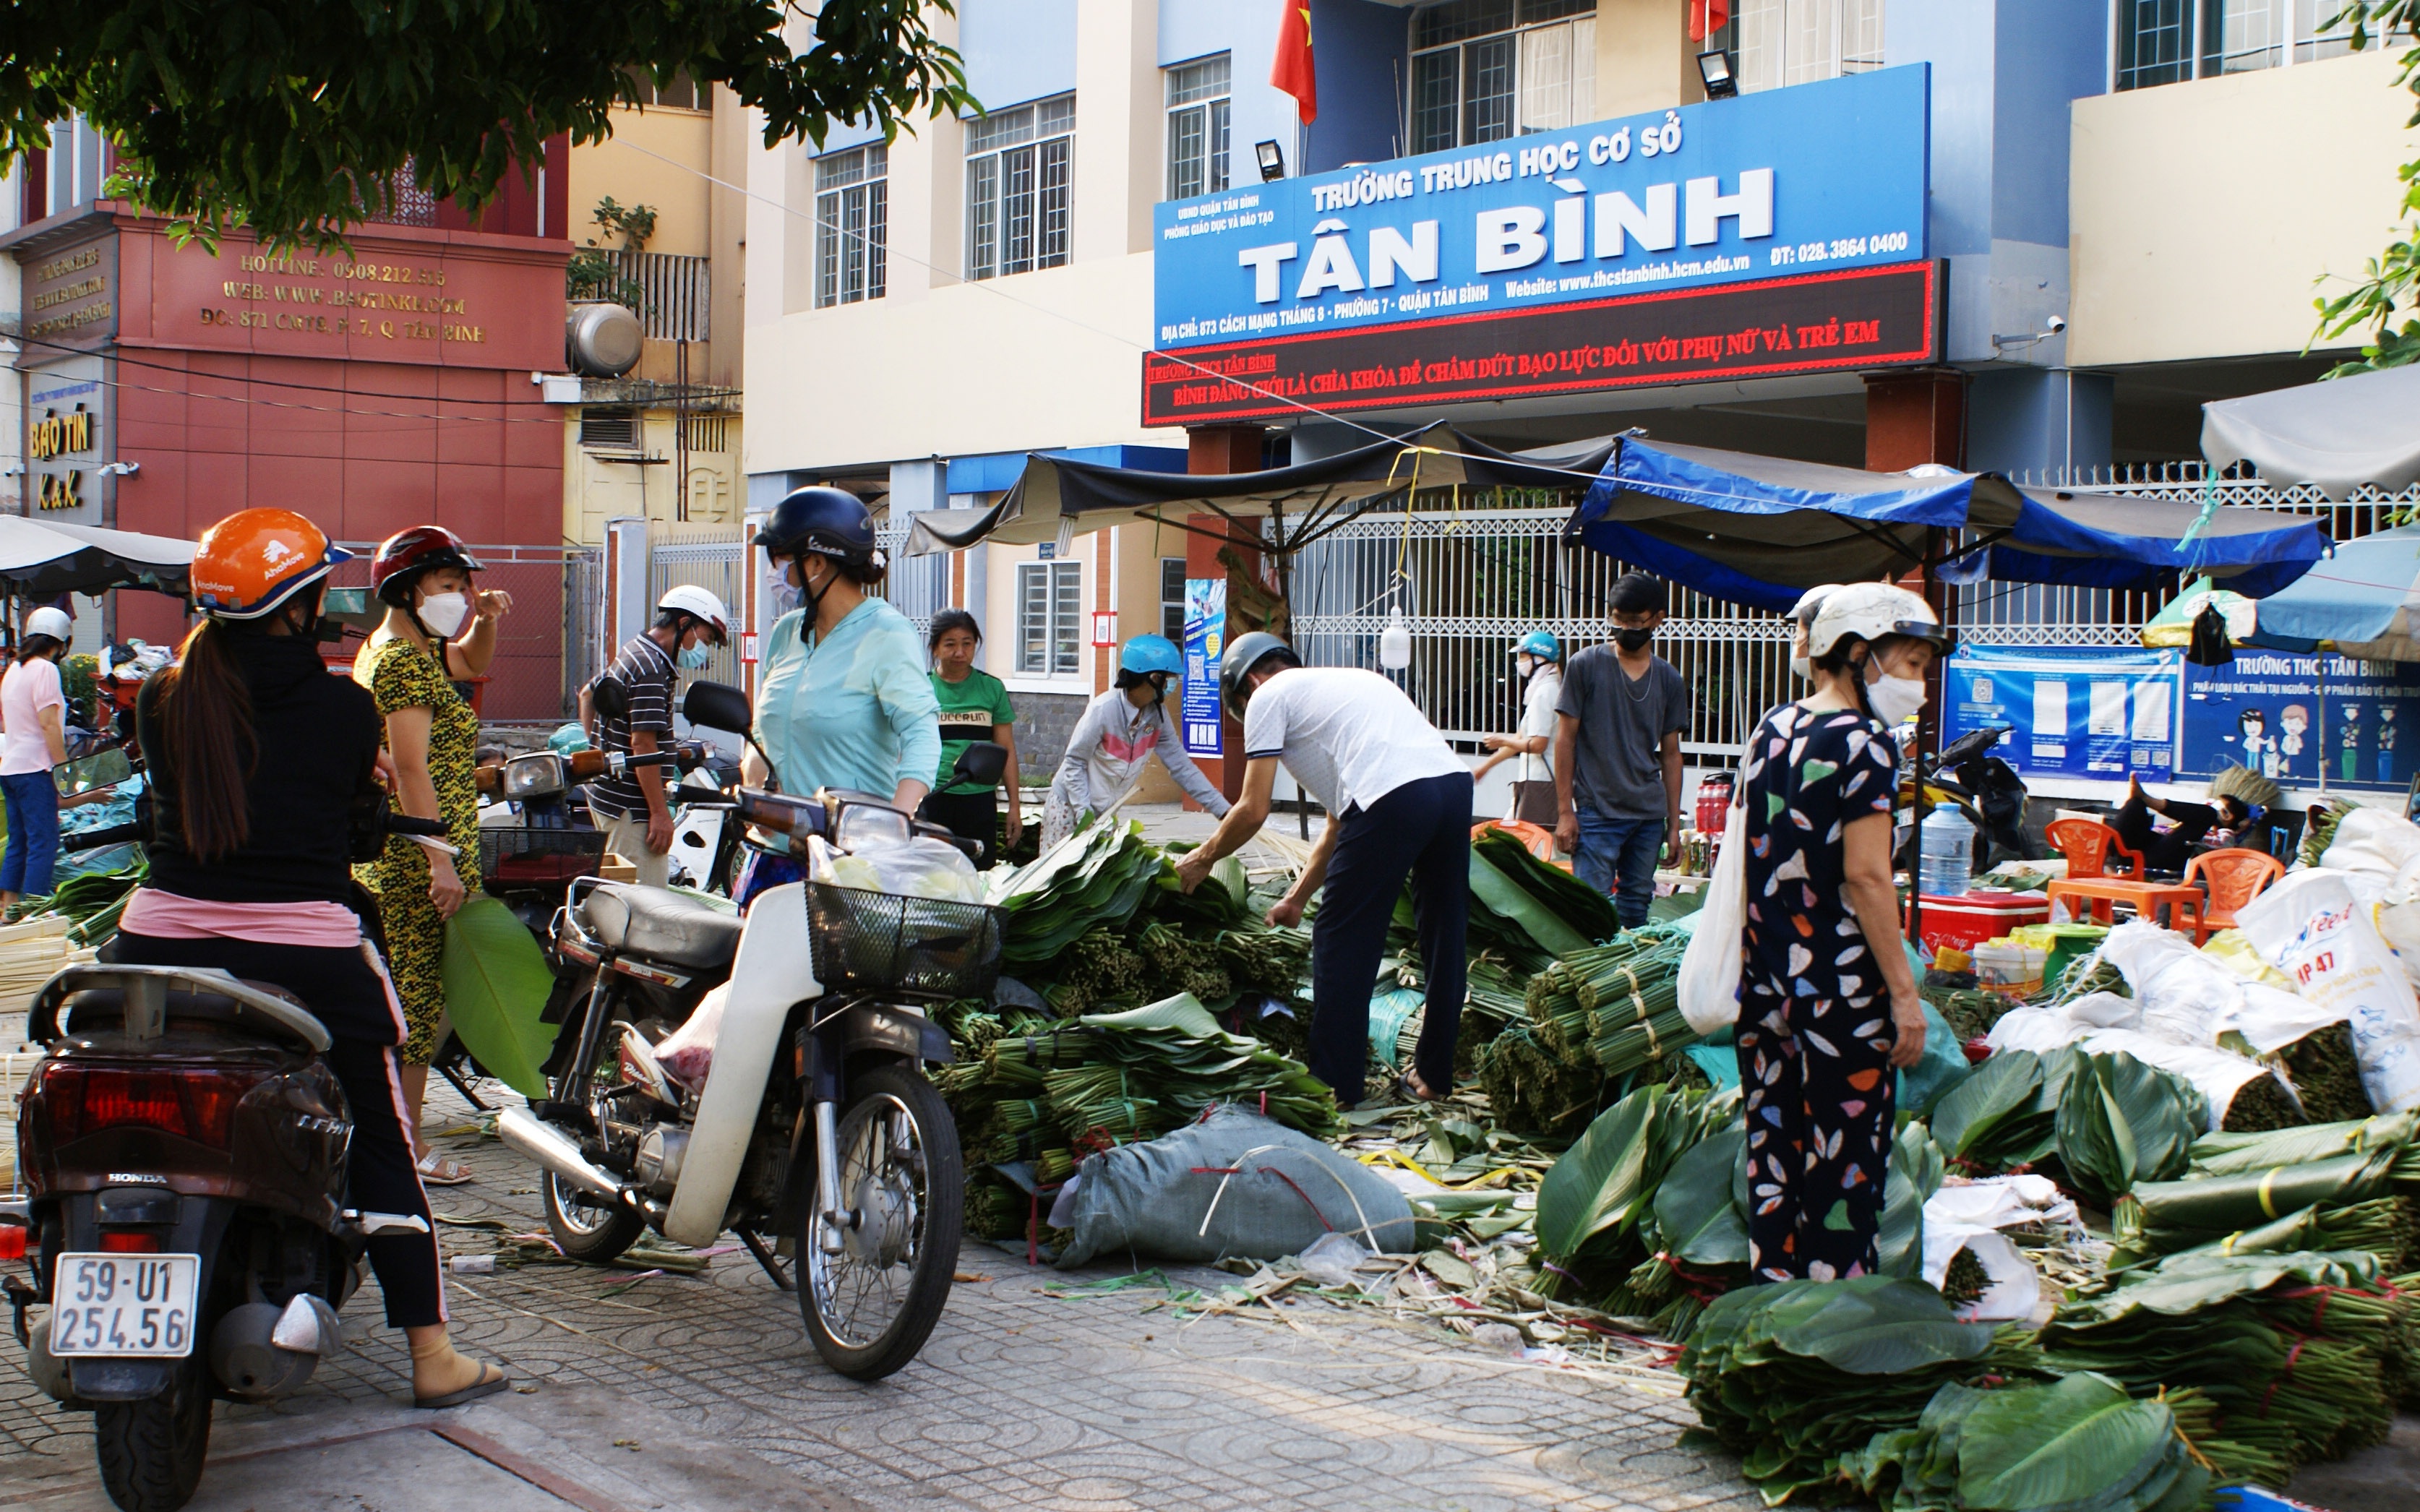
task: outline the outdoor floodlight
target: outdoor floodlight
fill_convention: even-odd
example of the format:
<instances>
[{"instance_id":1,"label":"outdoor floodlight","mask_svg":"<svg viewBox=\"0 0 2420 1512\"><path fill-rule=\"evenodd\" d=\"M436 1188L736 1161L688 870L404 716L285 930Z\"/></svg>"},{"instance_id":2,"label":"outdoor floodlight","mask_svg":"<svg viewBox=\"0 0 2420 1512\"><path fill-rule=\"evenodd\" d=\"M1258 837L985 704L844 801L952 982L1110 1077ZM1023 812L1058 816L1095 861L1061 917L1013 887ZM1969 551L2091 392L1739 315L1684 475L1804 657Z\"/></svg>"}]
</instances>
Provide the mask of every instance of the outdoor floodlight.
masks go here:
<instances>
[{"instance_id":1,"label":"outdoor floodlight","mask_svg":"<svg viewBox=\"0 0 2420 1512\"><path fill-rule=\"evenodd\" d=\"M1273 139L1256 143L1254 150L1260 171L1264 181L1275 181L1285 177L1284 161L1280 144Z\"/></svg>"},{"instance_id":2,"label":"outdoor floodlight","mask_svg":"<svg viewBox=\"0 0 2420 1512\"><path fill-rule=\"evenodd\" d=\"M1727 52L1717 49L1697 54L1697 62L1701 77L1705 95L1709 100L1731 98L1738 94L1738 85L1731 60Z\"/></svg>"}]
</instances>

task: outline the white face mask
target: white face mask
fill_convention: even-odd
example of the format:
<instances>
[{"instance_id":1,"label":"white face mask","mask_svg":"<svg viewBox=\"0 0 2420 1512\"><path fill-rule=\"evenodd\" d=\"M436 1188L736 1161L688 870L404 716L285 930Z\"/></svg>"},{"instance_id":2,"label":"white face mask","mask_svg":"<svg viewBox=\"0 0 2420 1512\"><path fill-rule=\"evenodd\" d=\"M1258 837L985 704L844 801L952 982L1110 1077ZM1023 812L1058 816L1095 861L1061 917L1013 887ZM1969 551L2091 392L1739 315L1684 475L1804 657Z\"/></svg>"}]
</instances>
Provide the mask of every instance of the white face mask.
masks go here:
<instances>
[{"instance_id":1,"label":"white face mask","mask_svg":"<svg viewBox=\"0 0 2420 1512\"><path fill-rule=\"evenodd\" d=\"M1927 687L1922 680L1885 675L1869 684L1867 689L1869 703L1875 716L1888 726L1895 727L1916 714L1927 702Z\"/></svg>"},{"instance_id":2,"label":"white face mask","mask_svg":"<svg viewBox=\"0 0 2420 1512\"><path fill-rule=\"evenodd\" d=\"M1801 655L1790 657L1790 666L1792 672L1801 679L1810 682L1814 679L1810 657Z\"/></svg>"},{"instance_id":3,"label":"white face mask","mask_svg":"<svg viewBox=\"0 0 2420 1512\"><path fill-rule=\"evenodd\" d=\"M421 603L417 612L421 621L432 634L442 639L451 639L470 617L473 609L469 597L461 593L441 593L427 595Z\"/></svg>"}]
</instances>

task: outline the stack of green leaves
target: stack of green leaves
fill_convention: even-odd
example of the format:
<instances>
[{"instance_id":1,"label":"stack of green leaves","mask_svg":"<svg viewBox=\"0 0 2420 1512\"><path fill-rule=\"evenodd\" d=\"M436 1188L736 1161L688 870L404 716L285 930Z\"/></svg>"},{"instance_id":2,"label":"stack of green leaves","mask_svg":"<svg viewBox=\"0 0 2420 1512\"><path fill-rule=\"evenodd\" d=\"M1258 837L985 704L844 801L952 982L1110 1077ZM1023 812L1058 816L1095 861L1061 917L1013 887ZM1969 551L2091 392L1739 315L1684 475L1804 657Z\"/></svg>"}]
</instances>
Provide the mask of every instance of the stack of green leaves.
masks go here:
<instances>
[{"instance_id":1,"label":"stack of green leaves","mask_svg":"<svg viewBox=\"0 0 2420 1512\"><path fill-rule=\"evenodd\" d=\"M2385 1437L2395 1408L2384 1375L2384 1355L2402 1342L2412 1302L2381 1280L2376 1257L2357 1251L2233 1256L2200 1251L2113 1274L2103 1286L2063 1302L2040 1338L2047 1362L2060 1371L2097 1370L2146 1397L2166 1387L2195 1387L2214 1402L2223 1432L2286 1463L2335 1458Z\"/></svg>"},{"instance_id":2,"label":"stack of green leaves","mask_svg":"<svg viewBox=\"0 0 2420 1512\"><path fill-rule=\"evenodd\" d=\"M1643 1236L1656 1193L1682 1156L1738 1118L1738 1095L1673 1090L1654 1084L1634 1091L1602 1114L1547 1172L1540 1186L1534 1228L1542 1254L1567 1273L1611 1283L1628 1274L1650 1252Z\"/></svg>"},{"instance_id":3,"label":"stack of green leaves","mask_svg":"<svg viewBox=\"0 0 2420 1512\"><path fill-rule=\"evenodd\" d=\"M2260 1445L2228 1438L2222 1426L2224 1415L2215 1400L2198 1388L2164 1389L2158 1398L2169 1407L2179 1429L2201 1456L2211 1463L2218 1480L2228 1485L2253 1484L2274 1487L2285 1484L2292 1473L2293 1465Z\"/></svg>"},{"instance_id":4,"label":"stack of green leaves","mask_svg":"<svg viewBox=\"0 0 2420 1512\"><path fill-rule=\"evenodd\" d=\"M2349 1022L2338 1022L2315 1031L2281 1048L2277 1054L2302 1104L2301 1111L2309 1121L2322 1122L2361 1119L2370 1117L2374 1110L2361 1081L2360 1069Z\"/></svg>"},{"instance_id":5,"label":"stack of green leaves","mask_svg":"<svg viewBox=\"0 0 2420 1512\"><path fill-rule=\"evenodd\" d=\"M2118 1249L2112 1262L2121 1269L2148 1258L2211 1245L2236 1249L2267 1248L2278 1234L2246 1246L2242 1237L2316 1208L2342 1208L2392 1195L2397 1189L2420 1192L2420 1150L2407 1145L2354 1149L2339 1154L2306 1154L2273 1164L2197 1171L2179 1180L2138 1183L2112 1214ZM2273 1139L2302 1131L2280 1131Z\"/></svg>"},{"instance_id":6,"label":"stack of green leaves","mask_svg":"<svg viewBox=\"0 0 2420 1512\"><path fill-rule=\"evenodd\" d=\"M2074 1052L2063 1049L2040 1057L2029 1051L2010 1050L1993 1055L1938 1100L1929 1117L1931 1137L1948 1161L1971 1169L1996 1172L2033 1165L2057 1148L2056 1124L2059 1103L2076 1058Z\"/></svg>"},{"instance_id":7,"label":"stack of green leaves","mask_svg":"<svg viewBox=\"0 0 2420 1512\"><path fill-rule=\"evenodd\" d=\"M1538 858L1512 833L1490 826L1472 844L1475 853L1589 941L1609 941L1622 933L1620 918L1610 897L1576 878L1573 872Z\"/></svg>"},{"instance_id":8,"label":"stack of green leaves","mask_svg":"<svg viewBox=\"0 0 2420 1512\"><path fill-rule=\"evenodd\" d=\"M1888 1512L2180 1512L2199 1505L2212 1477L2195 1459L2169 1407L2159 1400L2133 1400L2118 1383L2084 1372L2045 1383L2015 1383L1986 1391L1950 1381L1935 1391L1914 1427L1882 1432L1840 1461L1844 1476Z\"/></svg>"},{"instance_id":9,"label":"stack of green leaves","mask_svg":"<svg viewBox=\"0 0 2420 1512\"><path fill-rule=\"evenodd\" d=\"M2208 1101L2190 1082L2123 1054L2076 1054L2055 1107L2055 1134L2058 1155L2075 1191L2104 1210L2131 1191L2138 1180L2161 1182L2185 1174L2193 1142L2207 1127Z\"/></svg>"},{"instance_id":10,"label":"stack of green leaves","mask_svg":"<svg viewBox=\"0 0 2420 1512\"><path fill-rule=\"evenodd\" d=\"M1677 941L1649 950L1622 964L1595 972L1578 982L1578 999L1589 1009L1589 1053L1608 1076L1619 1076L1671 1055L1700 1039L1681 1014L1678 1000L1678 967L1686 946Z\"/></svg>"},{"instance_id":11,"label":"stack of green leaves","mask_svg":"<svg viewBox=\"0 0 2420 1512\"><path fill-rule=\"evenodd\" d=\"M1650 927L1630 933L1606 945L1582 948L1561 955L1531 978L1525 991L1525 1008L1541 1044L1573 1063L1596 1063L1590 1048L1596 1033L1593 1010L1597 1002L1620 997L1624 1006L1643 982L1652 984L1659 975L1677 975L1678 958L1686 946L1669 928Z\"/></svg>"},{"instance_id":12,"label":"stack of green leaves","mask_svg":"<svg viewBox=\"0 0 2420 1512\"><path fill-rule=\"evenodd\" d=\"M1530 1024L1515 1022L1488 1040L1479 1052L1479 1081L1494 1119L1502 1127L1531 1138L1552 1141L1567 1140L1578 1134L1598 1112L1606 1079L1593 1065L1581 1065L1561 1057L1541 1042Z\"/></svg>"},{"instance_id":13,"label":"stack of green leaves","mask_svg":"<svg viewBox=\"0 0 2420 1512\"><path fill-rule=\"evenodd\" d=\"M1003 912L1003 960L1010 963L1050 962L1099 925L1125 928L1156 883L1170 872L1164 853L1143 841L1140 823L1113 821L1088 825L1029 865L1005 874L995 873L987 885L987 902Z\"/></svg>"},{"instance_id":14,"label":"stack of green leaves","mask_svg":"<svg viewBox=\"0 0 2420 1512\"><path fill-rule=\"evenodd\" d=\"M2025 1374L2037 1364L2022 1332L1959 1321L1938 1291L1919 1281L1869 1276L1831 1282L1790 1281L1730 1291L1704 1309L1681 1360L1688 1397L1712 1437L1743 1458L1743 1471L1774 1504L1803 1492L1843 1499L1843 1459L1860 1453L1878 1433L1918 1427L1928 1403L1944 1385L1986 1376Z\"/></svg>"}]
</instances>

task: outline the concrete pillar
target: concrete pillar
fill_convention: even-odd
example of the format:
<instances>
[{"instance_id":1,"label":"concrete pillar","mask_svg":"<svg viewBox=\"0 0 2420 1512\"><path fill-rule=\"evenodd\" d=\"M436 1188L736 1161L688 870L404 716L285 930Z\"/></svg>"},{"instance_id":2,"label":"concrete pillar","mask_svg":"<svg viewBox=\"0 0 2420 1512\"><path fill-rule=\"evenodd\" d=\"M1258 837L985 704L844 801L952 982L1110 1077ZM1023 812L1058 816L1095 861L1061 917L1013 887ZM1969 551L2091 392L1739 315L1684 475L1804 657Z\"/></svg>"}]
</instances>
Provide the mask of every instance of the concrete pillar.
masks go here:
<instances>
[{"instance_id":1,"label":"concrete pillar","mask_svg":"<svg viewBox=\"0 0 2420 1512\"><path fill-rule=\"evenodd\" d=\"M604 563L607 630L606 658L609 662L626 642L645 630L651 607L648 596L649 523L644 517L622 517L608 520L605 527Z\"/></svg>"},{"instance_id":2,"label":"concrete pillar","mask_svg":"<svg viewBox=\"0 0 2420 1512\"><path fill-rule=\"evenodd\" d=\"M1161 186L1164 100L1158 65L1158 6L1131 0L1077 0L1077 148L1073 169L1074 259L1078 263L1151 250L1154 210Z\"/></svg>"},{"instance_id":3,"label":"concrete pillar","mask_svg":"<svg viewBox=\"0 0 2420 1512\"><path fill-rule=\"evenodd\" d=\"M1687 39L1686 6L1668 0L1597 0L1594 119L1606 119L1697 102L1705 98L1695 62L1695 54L1704 46Z\"/></svg>"},{"instance_id":4,"label":"concrete pillar","mask_svg":"<svg viewBox=\"0 0 2420 1512\"><path fill-rule=\"evenodd\" d=\"M1867 378L1867 469L1879 471L1899 471L1926 463L1963 467L1964 376L1955 372L1926 371L1871 376Z\"/></svg>"},{"instance_id":5,"label":"concrete pillar","mask_svg":"<svg viewBox=\"0 0 2420 1512\"><path fill-rule=\"evenodd\" d=\"M1259 471L1264 439L1264 428L1250 425L1195 426L1188 429L1188 473L1215 475ZM1233 544L1249 568L1259 569L1259 553L1248 537L1220 538L1234 528L1218 515L1203 514L1191 517L1186 538L1187 578L1223 578L1229 571L1217 558L1222 545ZM1196 756L1197 765L1231 802L1240 795L1244 763L1240 757L1242 735L1241 722L1222 715L1222 750L1236 758ZM1231 616L1227 636L1231 640L1237 632Z\"/></svg>"},{"instance_id":6,"label":"concrete pillar","mask_svg":"<svg viewBox=\"0 0 2420 1512\"><path fill-rule=\"evenodd\" d=\"M1974 375L1968 397L1967 462L1974 470L2029 475L2036 481L2065 483L2110 464L2114 380L2106 375L2052 367L1987 370Z\"/></svg>"}]
</instances>

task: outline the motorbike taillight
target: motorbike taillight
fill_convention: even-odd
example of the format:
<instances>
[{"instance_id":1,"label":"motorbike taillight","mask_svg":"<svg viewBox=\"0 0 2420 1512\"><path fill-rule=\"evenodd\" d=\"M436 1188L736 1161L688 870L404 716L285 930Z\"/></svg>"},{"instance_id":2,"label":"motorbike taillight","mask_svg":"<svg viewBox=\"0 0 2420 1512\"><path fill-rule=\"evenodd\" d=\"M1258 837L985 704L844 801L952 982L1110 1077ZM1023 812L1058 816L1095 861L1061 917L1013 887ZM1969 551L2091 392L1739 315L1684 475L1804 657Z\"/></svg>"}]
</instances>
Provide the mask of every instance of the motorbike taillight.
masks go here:
<instances>
[{"instance_id":1,"label":"motorbike taillight","mask_svg":"<svg viewBox=\"0 0 2420 1512\"><path fill-rule=\"evenodd\" d=\"M79 1063L70 1060L54 1062L46 1069L41 1085L57 1145L122 1125L149 1128L218 1149L228 1145L236 1107L249 1089L274 1072L265 1067L198 1065L156 1068Z\"/></svg>"},{"instance_id":2,"label":"motorbike taillight","mask_svg":"<svg viewBox=\"0 0 2420 1512\"><path fill-rule=\"evenodd\" d=\"M102 1232L99 1239L101 1252L123 1254L153 1254L162 1252L162 1242L157 1235L147 1231L116 1230Z\"/></svg>"}]
</instances>

